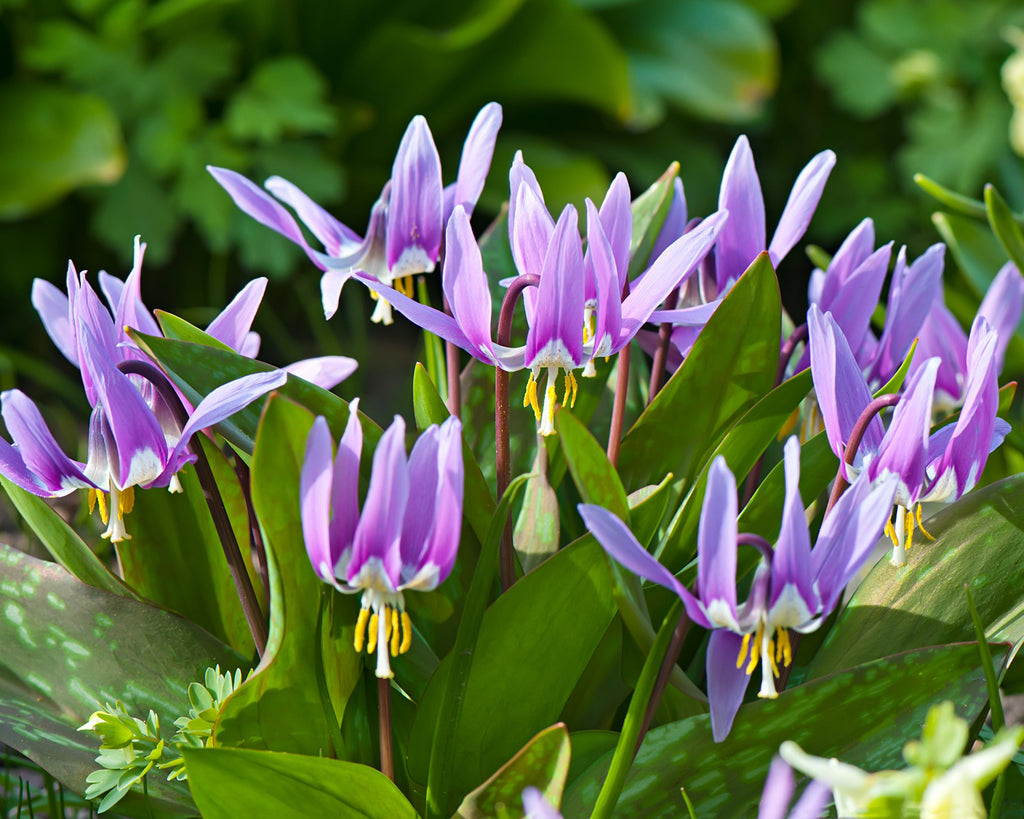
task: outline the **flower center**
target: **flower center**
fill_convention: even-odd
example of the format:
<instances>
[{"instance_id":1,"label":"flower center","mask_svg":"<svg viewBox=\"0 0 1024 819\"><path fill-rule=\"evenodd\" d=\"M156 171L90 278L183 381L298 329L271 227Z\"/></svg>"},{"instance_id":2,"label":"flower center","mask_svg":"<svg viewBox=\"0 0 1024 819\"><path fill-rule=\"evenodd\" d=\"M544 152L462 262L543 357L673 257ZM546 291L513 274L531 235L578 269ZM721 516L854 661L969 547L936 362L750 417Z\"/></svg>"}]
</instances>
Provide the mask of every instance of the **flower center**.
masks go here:
<instances>
[{"instance_id":1,"label":"flower center","mask_svg":"<svg viewBox=\"0 0 1024 819\"><path fill-rule=\"evenodd\" d=\"M895 523L890 519L887 523L884 531L893 544L894 548L892 556L890 560L891 564L898 567L906 565L906 553L912 546L913 536L915 525L930 541L935 539L924 527L922 521L922 504L918 504L911 510L901 506L896 507L896 514Z\"/></svg>"},{"instance_id":2,"label":"flower center","mask_svg":"<svg viewBox=\"0 0 1024 819\"><path fill-rule=\"evenodd\" d=\"M760 620L756 633L749 632L744 635L736 665L737 669L742 668L749 652L749 659L745 670L747 675L751 675L760 661L762 669L762 684L758 697L773 699L778 696L775 686L775 678L780 675L780 661L785 668L792 664L792 645L787 628L775 627L773 639L771 629L766 630L764 621Z\"/></svg>"},{"instance_id":3,"label":"flower center","mask_svg":"<svg viewBox=\"0 0 1024 819\"><path fill-rule=\"evenodd\" d=\"M557 392L556 385L560 367L553 366L545 368L547 375L547 385L545 391L545 398L542 410L538 400L538 377L541 367L534 368L531 372L524 397L523 406L532 408L536 418L540 425L538 431L542 435L546 436L554 434L553 418L557 401ZM578 383L572 371L566 368L562 404L574 407L578 389Z\"/></svg>"},{"instance_id":4,"label":"flower center","mask_svg":"<svg viewBox=\"0 0 1024 819\"><path fill-rule=\"evenodd\" d=\"M111 478L108 485L111 498L109 511L106 494L95 488L90 488L88 501L90 515L98 505L101 520L107 527L101 537L110 539L114 543L132 539L125 529L123 521L124 516L132 511L134 504L134 486L129 486L123 489L119 489Z\"/></svg>"},{"instance_id":5,"label":"flower center","mask_svg":"<svg viewBox=\"0 0 1024 819\"><path fill-rule=\"evenodd\" d=\"M412 626L410 617L405 610L403 595L399 592L389 593L368 589L363 595L356 624L353 644L357 653L361 653L365 644L367 653L377 652L376 677L393 678L389 657L406 653L412 645Z\"/></svg>"}]
</instances>

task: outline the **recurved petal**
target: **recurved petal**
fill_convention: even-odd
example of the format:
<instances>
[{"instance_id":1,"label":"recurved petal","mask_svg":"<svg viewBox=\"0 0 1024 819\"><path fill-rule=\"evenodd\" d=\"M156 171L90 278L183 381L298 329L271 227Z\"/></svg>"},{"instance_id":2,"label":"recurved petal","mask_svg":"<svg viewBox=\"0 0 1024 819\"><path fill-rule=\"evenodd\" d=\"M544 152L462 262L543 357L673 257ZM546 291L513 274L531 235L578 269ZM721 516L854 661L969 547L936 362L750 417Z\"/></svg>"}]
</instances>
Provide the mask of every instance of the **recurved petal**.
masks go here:
<instances>
[{"instance_id":1,"label":"recurved petal","mask_svg":"<svg viewBox=\"0 0 1024 819\"><path fill-rule=\"evenodd\" d=\"M331 515L332 469L332 452L333 444L326 419L319 415L315 420L307 438L303 463L300 475L300 507L303 535L307 553L315 572L325 582L335 584L334 567L337 558L332 553L329 525Z\"/></svg>"},{"instance_id":2,"label":"recurved petal","mask_svg":"<svg viewBox=\"0 0 1024 819\"><path fill-rule=\"evenodd\" d=\"M207 333L236 351L240 351L244 344L264 295L268 281L266 277L259 277L249 282L205 329Z\"/></svg>"},{"instance_id":3,"label":"recurved petal","mask_svg":"<svg viewBox=\"0 0 1024 819\"><path fill-rule=\"evenodd\" d=\"M555 229L555 224L534 187L525 181L517 187L512 189L511 196L515 203L514 209L510 205L509 218L509 227L512 253L516 267L521 274L540 275Z\"/></svg>"},{"instance_id":4,"label":"recurved petal","mask_svg":"<svg viewBox=\"0 0 1024 819\"><path fill-rule=\"evenodd\" d=\"M396 415L393 423L380 438L374 454L371 479L354 539L351 561L347 571L347 579L350 584L370 560L379 561L393 590L397 590L401 583L401 562L400 546L403 523L410 487L408 467L405 452L405 421Z\"/></svg>"},{"instance_id":5,"label":"recurved petal","mask_svg":"<svg viewBox=\"0 0 1024 819\"><path fill-rule=\"evenodd\" d=\"M332 256L345 256L361 244L362 240L355 232L336 219L292 183L278 176L270 176L263 185L277 198L294 209L303 223L323 245L327 253Z\"/></svg>"},{"instance_id":6,"label":"recurved petal","mask_svg":"<svg viewBox=\"0 0 1024 819\"><path fill-rule=\"evenodd\" d=\"M619 172L613 180L606 194L599 211L601 224L611 247L617 272L619 292L621 292L626 280L629 266L632 235L632 217L630 193L628 182L624 173Z\"/></svg>"},{"instance_id":7,"label":"recurved petal","mask_svg":"<svg viewBox=\"0 0 1024 819\"><path fill-rule=\"evenodd\" d=\"M718 292L724 291L730 282L739 278L760 252L766 249L766 234L763 195L749 143L745 135L741 135L737 140L725 167L720 190L718 209L729 213L730 217L720 234L715 250Z\"/></svg>"},{"instance_id":8,"label":"recurved petal","mask_svg":"<svg viewBox=\"0 0 1024 819\"><path fill-rule=\"evenodd\" d=\"M785 495L780 532L772 560L771 587L769 601L770 619L774 624L786 627L798 627L807 623L818 613L819 601L812 582L811 545L803 503L799 489L800 463L800 446L797 437L790 437L784 447Z\"/></svg>"},{"instance_id":9,"label":"recurved petal","mask_svg":"<svg viewBox=\"0 0 1024 819\"><path fill-rule=\"evenodd\" d=\"M473 355L490 363L494 362L491 332L492 308L492 299L486 275L482 266L482 257L466 212L459 204L453 212L446 229L446 246L444 266L442 273L443 288L453 317L473 350Z\"/></svg>"},{"instance_id":10,"label":"recurved petal","mask_svg":"<svg viewBox=\"0 0 1024 819\"><path fill-rule=\"evenodd\" d=\"M984 317L998 333L998 340L995 356L995 366L997 374L1001 372L1006 348L1018 325L1024 305L1024 279L1012 262L1007 262L999 272L987 292L977 314Z\"/></svg>"},{"instance_id":11,"label":"recurved petal","mask_svg":"<svg viewBox=\"0 0 1024 819\"><path fill-rule=\"evenodd\" d=\"M49 336L60 351L73 365L78 366L78 360L73 327L69 317L69 301L67 296L52 284L37 278L32 281L31 302L39 315Z\"/></svg>"},{"instance_id":12,"label":"recurved petal","mask_svg":"<svg viewBox=\"0 0 1024 819\"><path fill-rule=\"evenodd\" d=\"M873 222L870 218L865 218L854 230L849 233L832 258L828 268L828 277L821 294L821 303L831 304L846 283L851 274L871 255L874 249L875 234ZM826 312L829 308L823 308Z\"/></svg>"},{"instance_id":13,"label":"recurved petal","mask_svg":"<svg viewBox=\"0 0 1024 819\"><path fill-rule=\"evenodd\" d=\"M652 261L658 258L667 247L684 234L688 219L688 212L683 183L677 175L673 182L673 198L668 212L652 247L650 257Z\"/></svg>"},{"instance_id":14,"label":"recurved petal","mask_svg":"<svg viewBox=\"0 0 1024 819\"><path fill-rule=\"evenodd\" d=\"M354 359L344 356L320 356L295 362L283 368L287 372L324 389L329 390L344 380L358 368L358 362Z\"/></svg>"},{"instance_id":15,"label":"recurved petal","mask_svg":"<svg viewBox=\"0 0 1024 819\"><path fill-rule=\"evenodd\" d=\"M331 500L332 515L329 526L329 535L332 546L331 554L333 576L342 581L347 581L347 570L359 517L358 488L363 436L358 410L358 399L354 399L349 405L349 415L345 430L339 444L333 467L333 480Z\"/></svg>"},{"instance_id":16,"label":"recurved petal","mask_svg":"<svg viewBox=\"0 0 1024 819\"><path fill-rule=\"evenodd\" d=\"M736 579L737 557L737 497L735 480L722 455L718 456L709 468L698 532L698 596L712 626L738 629Z\"/></svg>"},{"instance_id":17,"label":"recurved petal","mask_svg":"<svg viewBox=\"0 0 1024 819\"><path fill-rule=\"evenodd\" d=\"M588 235L586 255L586 269L593 273L596 303L592 357L609 354L620 334L621 318L621 287L618 278L614 253L597 210L591 201L586 199Z\"/></svg>"},{"instance_id":18,"label":"recurved petal","mask_svg":"<svg viewBox=\"0 0 1024 819\"><path fill-rule=\"evenodd\" d=\"M781 261L803 236L815 211L830 173L836 162L836 155L830 150L825 150L815 156L800 173L793 187L768 249L774 267Z\"/></svg>"},{"instance_id":19,"label":"recurved petal","mask_svg":"<svg viewBox=\"0 0 1024 819\"><path fill-rule=\"evenodd\" d=\"M96 486L84 473L84 465L67 457L56 441L35 404L20 390L4 391L0 400L5 425L14 442L14 447L0 437L0 473L29 492L44 496L57 496L67 494L75 489Z\"/></svg>"},{"instance_id":20,"label":"recurved petal","mask_svg":"<svg viewBox=\"0 0 1024 819\"><path fill-rule=\"evenodd\" d=\"M417 115L409 124L398 149L392 171L390 201L387 214L386 249L388 267L394 277L432 271L437 260L442 236L443 197L440 160L428 125L424 117Z\"/></svg>"},{"instance_id":21,"label":"recurved petal","mask_svg":"<svg viewBox=\"0 0 1024 819\"><path fill-rule=\"evenodd\" d=\"M713 739L716 743L721 742L728 736L744 696L750 677L743 666L737 667L737 660L740 653L743 637L725 629L717 629L710 634L707 651L706 666L708 685L708 693Z\"/></svg>"},{"instance_id":22,"label":"recurved petal","mask_svg":"<svg viewBox=\"0 0 1024 819\"><path fill-rule=\"evenodd\" d=\"M577 508L587 528L610 556L630 571L642 578L674 591L682 599L689 618L706 629L713 627L704 615L698 602L688 590L638 542L630 530L616 515L600 506L580 503Z\"/></svg>"},{"instance_id":23,"label":"recurved petal","mask_svg":"<svg viewBox=\"0 0 1024 819\"><path fill-rule=\"evenodd\" d=\"M455 206L462 205L467 213L471 215L485 183L491 164L497 133L502 123L502 109L499 103L490 102L481 109L474 120L464 144L452 201L446 204L445 211L446 219Z\"/></svg>"}]
</instances>

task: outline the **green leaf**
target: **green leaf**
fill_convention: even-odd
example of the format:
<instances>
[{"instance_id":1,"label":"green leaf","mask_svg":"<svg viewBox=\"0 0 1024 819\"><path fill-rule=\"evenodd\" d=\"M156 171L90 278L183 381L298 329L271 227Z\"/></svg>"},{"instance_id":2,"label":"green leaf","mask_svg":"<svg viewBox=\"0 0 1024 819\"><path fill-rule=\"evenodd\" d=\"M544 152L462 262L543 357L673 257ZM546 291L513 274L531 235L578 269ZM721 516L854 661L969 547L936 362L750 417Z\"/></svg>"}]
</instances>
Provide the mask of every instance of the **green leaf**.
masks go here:
<instances>
[{"instance_id":1,"label":"green leaf","mask_svg":"<svg viewBox=\"0 0 1024 819\"><path fill-rule=\"evenodd\" d=\"M134 508L125 521L132 538L116 544L118 559L126 582L145 598L189 618L245 655L251 656L254 650L251 634L208 506L194 469L190 466L177 473L184 492L173 494L163 489L136 490ZM192 440L202 445L230 519L240 549L258 596L262 593L262 584L251 565L249 523L245 499L236 474L222 452L199 435Z\"/></svg>"},{"instance_id":2,"label":"green leaf","mask_svg":"<svg viewBox=\"0 0 1024 819\"><path fill-rule=\"evenodd\" d=\"M777 700L757 700L741 707L729 737L718 745L712 741L709 716L703 715L655 728L647 736L632 767L616 811L616 817L677 817L685 813L679 790L684 788L696 807L696 815L741 819L755 815L769 764L783 740L793 740L814 755L841 757L842 761L871 770L899 767L905 739L918 733L930 706L938 699L951 699L961 715L972 721L982 709L987 695L975 643L931 648L892 656L782 692ZM611 753L570 784L562 804L563 815L570 819L588 816L606 772Z\"/></svg>"},{"instance_id":3,"label":"green leaf","mask_svg":"<svg viewBox=\"0 0 1024 819\"><path fill-rule=\"evenodd\" d=\"M950 190L922 173L916 173L913 178L914 182L923 190L945 206L975 219L987 219L987 213L985 203Z\"/></svg>"},{"instance_id":4,"label":"green leaf","mask_svg":"<svg viewBox=\"0 0 1024 819\"><path fill-rule=\"evenodd\" d=\"M990 184L985 187L985 200L989 223L993 232L1008 256L1019 269L1024 269L1024 234L1015 220L1007 204L995 187Z\"/></svg>"},{"instance_id":5,"label":"green leaf","mask_svg":"<svg viewBox=\"0 0 1024 819\"><path fill-rule=\"evenodd\" d=\"M960 215L938 212L932 215L932 221L941 237L949 248L956 262L975 292L977 299L981 299L984 295L998 271L1005 262L1006 256L998 241L986 225Z\"/></svg>"},{"instance_id":6,"label":"green leaf","mask_svg":"<svg viewBox=\"0 0 1024 819\"><path fill-rule=\"evenodd\" d=\"M25 754L74 790L84 792L88 773L95 769L96 746L88 748L74 730L108 701L123 700L129 712L143 715L153 708L164 726L172 726L175 718L188 710L187 687L190 681L202 679L206 668L218 664L223 668L246 667L244 659L198 626L163 609L81 583L58 566L0 544L0 643L4 648L0 658L0 741ZM164 809L191 808L187 787L154 778L149 791Z\"/></svg>"},{"instance_id":7,"label":"green leaf","mask_svg":"<svg viewBox=\"0 0 1024 819\"><path fill-rule=\"evenodd\" d=\"M113 575L70 526L41 498L17 486L1 475L0 482L22 519L28 524L55 561L81 581L116 595L127 596L137 596L120 579Z\"/></svg>"},{"instance_id":8,"label":"green leaf","mask_svg":"<svg viewBox=\"0 0 1024 819\"><path fill-rule=\"evenodd\" d=\"M0 120L6 124L0 133L0 161L5 169L0 185L0 219L19 219L43 209L83 185L112 183L120 177L127 164L118 120L107 104L98 97L61 88L37 84L9 84L0 89Z\"/></svg>"},{"instance_id":9,"label":"green leaf","mask_svg":"<svg viewBox=\"0 0 1024 819\"><path fill-rule=\"evenodd\" d=\"M539 731L555 722L607 629L615 611L609 576L602 559L603 551L591 537L585 537L565 548L521 579L489 607L483 617L465 693L461 720L452 729L451 746L453 755L451 793L469 793ZM451 655L443 661L421 701L411 735L408 756L410 778L425 782L440 703L450 680L449 673L453 660Z\"/></svg>"},{"instance_id":10,"label":"green leaf","mask_svg":"<svg viewBox=\"0 0 1024 819\"><path fill-rule=\"evenodd\" d=\"M645 269L655 240L671 205L674 193L674 181L679 172L679 162L673 162L659 178L645 191L634 199L631 204L632 220L632 235L630 251L631 262L629 274L631 279Z\"/></svg>"},{"instance_id":11,"label":"green leaf","mask_svg":"<svg viewBox=\"0 0 1024 819\"><path fill-rule=\"evenodd\" d=\"M579 420L564 408L557 411L555 424L572 478L584 502L605 507L629 525L629 509L626 495L615 469L609 461L604 450Z\"/></svg>"},{"instance_id":12,"label":"green leaf","mask_svg":"<svg viewBox=\"0 0 1024 819\"><path fill-rule=\"evenodd\" d=\"M527 478L522 505L514 527L513 541L523 572L527 573L556 552L560 544L560 515L558 498L548 479L547 450L545 446L539 446L535 458L533 468Z\"/></svg>"},{"instance_id":13,"label":"green leaf","mask_svg":"<svg viewBox=\"0 0 1024 819\"><path fill-rule=\"evenodd\" d=\"M364 765L310 756L239 749L184 749L190 787L204 819L235 819L240 816L272 816L276 819L307 819L312 816L376 819L416 819L416 812L395 785L379 772Z\"/></svg>"},{"instance_id":14,"label":"green leaf","mask_svg":"<svg viewBox=\"0 0 1024 819\"><path fill-rule=\"evenodd\" d=\"M698 337L690 353L623 439L619 461L619 473L627 491L660 481L669 471L675 475L678 491L686 492L732 424L772 389L778 363L781 305L776 278L766 252L762 254L740 278Z\"/></svg>"},{"instance_id":15,"label":"green leaf","mask_svg":"<svg viewBox=\"0 0 1024 819\"><path fill-rule=\"evenodd\" d=\"M962 586L969 585L989 639L1017 641L1024 637L1024 512L1017 501L1024 486L1024 476L1019 475L973 492L925 522L936 541L916 537L905 567L897 570L884 557L872 569L842 613L808 669L808 676L820 676L898 651L973 638L971 614Z\"/></svg>"},{"instance_id":16,"label":"green leaf","mask_svg":"<svg viewBox=\"0 0 1024 819\"><path fill-rule=\"evenodd\" d=\"M522 803L522 791L529 786L538 788L549 803L556 807L560 804L569 768L570 756L570 740L565 725L560 723L542 731L532 739L510 760L485 782L466 796L455 815L461 819L488 819L499 815L499 804L508 819L525 819Z\"/></svg>"},{"instance_id":17,"label":"green leaf","mask_svg":"<svg viewBox=\"0 0 1024 819\"><path fill-rule=\"evenodd\" d=\"M752 119L760 113L763 103L775 90L779 69L778 47L770 27L762 17L741 3L728 0L644 0L608 13L605 18L627 48L634 86L642 104L658 108L662 99L702 118L725 122L737 122Z\"/></svg>"},{"instance_id":18,"label":"green leaf","mask_svg":"<svg viewBox=\"0 0 1024 819\"><path fill-rule=\"evenodd\" d=\"M225 114L225 123L229 133L238 140L252 140L265 144L275 144L288 134L331 134L336 126L335 113L324 99L327 93L327 83L314 66L299 56L282 56L261 61L246 84L232 96Z\"/></svg>"}]
</instances>

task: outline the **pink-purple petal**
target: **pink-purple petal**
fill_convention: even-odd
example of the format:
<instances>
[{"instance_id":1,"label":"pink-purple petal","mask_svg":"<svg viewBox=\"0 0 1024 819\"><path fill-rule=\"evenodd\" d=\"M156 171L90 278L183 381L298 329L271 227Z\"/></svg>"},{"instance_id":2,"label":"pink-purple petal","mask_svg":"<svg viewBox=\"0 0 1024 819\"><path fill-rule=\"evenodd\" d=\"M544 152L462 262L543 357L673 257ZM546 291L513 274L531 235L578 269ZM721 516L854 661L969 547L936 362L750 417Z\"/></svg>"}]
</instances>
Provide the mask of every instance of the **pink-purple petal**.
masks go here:
<instances>
[{"instance_id":1,"label":"pink-purple petal","mask_svg":"<svg viewBox=\"0 0 1024 819\"><path fill-rule=\"evenodd\" d=\"M728 736L742 701L750 679L744 667L737 668L737 661L742 644L743 637L725 629L716 629L710 635L707 648L706 667L708 686L708 696L713 739L715 743L721 742Z\"/></svg>"},{"instance_id":2,"label":"pink-purple petal","mask_svg":"<svg viewBox=\"0 0 1024 819\"><path fill-rule=\"evenodd\" d=\"M816 155L802 170L794 184L768 249L773 266L777 265L789 252L803 236L816 209L826 183L836 161L836 155L830 150L825 150Z\"/></svg>"},{"instance_id":3,"label":"pink-purple petal","mask_svg":"<svg viewBox=\"0 0 1024 819\"><path fill-rule=\"evenodd\" d=\"M332 389L353 373L358 368L358 363L355 359L344 356L321 356L297 361L282 368L287 372L324 389L328 390Z\"/></svg>"},{"instance_id":4,"label":"pink-purple petal","mask_svg":"<svg viewBox=\"0 0 1024 819\"><path fill-rule=\"evenodd\" d=\"M438 257L441 242L443 198L440 159L427 122L422 116L416 116L409 124L399 146L392 170L390 200L387 213L386 248L387 265L393 276L398 277L432 270Z\"/></svg>"},{"instance_id":5,"label":"pink-purple petal","mask_svg":"<svg viewBox=\"0 0 1024 819\"><path fill-rule=\"evenodd\" d=\"M258 309L264 296L268 280L264 276L251 280L214 319L206 329L207 333L236 351L240 351L245 342Z\"/></svg>"},{"instance_id":6,"label":"pink-purple petal","mask_svg":"<svg viewBox=\"0 0 1024 819\"><path fill-rule=\"evenodd\" d=\"M333 445L326 420L322 415L315 419L307 439L303 463L300 475L300 508L303 536L308 556L316 574L325 582L334 583L334 559L331 549L332 545L329 530L329 523L331 515L332 469L332 451Z\"/></svg>"},{"instance_id":7,"label":"pink-purple petal","mask_svg":"<svg viewBox=\"0 0 1024 819\"><path fill-rule=\"evenodd\" d=\"M712 463L708 473L698 532L698 596L712 626L738 627L736 580L737 560L737 496L735 480L723 457L719 455Z\"/></svg>"},{"instance_id":8,"label":"pink-purple petal","mask_svg":"<svg viewBox=\"0 0 1024 819\"><path fill-rule=\"evenodd\" d=\"M728 160L723 175L717 209L729 212L730 218L721 231L715 248L717 281L720 292L726 288L728 283L737 279L766 247L765 211L761 187L747 136L741 135L737 140Z\"/></svg>"},{"instance_id":9,"label":"pink-purple petal","mask_svg":"<svg viewBox=\"0 0 1024 819\"><path fill-rule=\"evenodd\" d=\"M781 526L772 561L772 571L769 609L774 608L788 587L793 587L811 617L818 611L818 600L813 585L811 566L811 545L803 503L799 489L800 463L800 446L797 437L790 437L784 447L785 491Z\"/></svg>"},{"instance_id":10,"label":"pink-purple petal","mask_svg":"<svg viewBox=\"0 0 1024 819\"><path fill-rule=\"evenodd\" d=\"M445 217L449 215L455 206L462 205L470 216L483 189L492 160L497 133L502 123L502 108L497 102L491 102L484 106L478 113L471 126L463 147L456 183L454 189L452 202L445 209Z\"/></svg>"}]
</instances>

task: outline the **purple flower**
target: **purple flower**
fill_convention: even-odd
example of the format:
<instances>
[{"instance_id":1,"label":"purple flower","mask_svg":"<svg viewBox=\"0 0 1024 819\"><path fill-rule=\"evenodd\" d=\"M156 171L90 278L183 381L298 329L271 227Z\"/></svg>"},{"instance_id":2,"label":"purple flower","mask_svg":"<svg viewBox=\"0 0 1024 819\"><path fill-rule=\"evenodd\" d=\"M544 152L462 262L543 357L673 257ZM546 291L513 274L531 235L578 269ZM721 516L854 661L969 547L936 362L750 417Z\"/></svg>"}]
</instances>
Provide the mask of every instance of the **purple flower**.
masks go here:
<instances>
[{"instance_id":1,"label":"purple flower","mask_svg":"<svg viewBox=\"0 0 1024 819\"><path fill-rule=\"evenodd\" d=\"M1010 427L996 416L999 401L995 367L996 333L982 316L977 319L972 331L967 358L968 376L963 407L958 421L930 435L934 389L940 358L929 358L911 375L886 429L877 416L869 421L851 466L845 463L845 449L857 420L873 399L843 333L830 314L822 315L814 304L808 313L812 376L829 443L841 463L848 480L865 470L871 482L896 477L897 519L885 529L894 543L893 565L904 566L906 550L911 546L915 523L921 530L921 501L953 501L975 486L990 452L1001 443Z\"/></svg>"},{"instance_id":2,"label":"purple flower","mask_svg":"<svg viewBox=\"0 0 1024 819\"><path fill-rule=\"evenodd\" d=\"M572 405L577 387L574 371L587 366L596 356L609 356L627 345L669 291L692 272L710 249L726 215L714 214L688 234L672 243L652 266L630 286L629 295L622 297L631 237L628 189L621 174L612 184L600 211L587 199L587 247L584 253L574 206L566 206L556 223L546 210L540 190L528 166L517 160L511 172L514 190L509 220L514 260L521 274L540 277L535 294L528 288L524 295L528 331L524 346L506 347L494 342L491 330L492 301L482 258L465 210L457 205L448 224L442 285L452 316L426 307L364 275L359 278L413 322L458 346L485 363L510 371L527 368L531 373L524 405L533 407L541 434L552 434L559 379L564 372L562 404ZM547 374L543 411L538 400L538 379Z\"/></svg>"},{"instance_id":3,"label":"purple flower","mask_svg":"<svg viewBox=\"0 0 1024 819\"><path fill-rule=\"evenodd\" d=\"M691 621L711 630L707 653L708 694L714 740L719 742L727 736L754 669L761 665L762 679L759 697L776 698L774 679L792 661L789 629L807 633L816 629L838 603L843 589L867 558L891 511L895 488L893 481L880 481L875 487L858 480L841 498L821 526L817 542L812 550L799 488L799 442L791 437L784 447L786 490L781 530L774 548L759 536L737 534L737 497L735 479L721 456L710 466L698 533L696 595L691 592L641 546L620 519L601 507L582 504L578 508L589 530L609 554L629 570L680 595ZM737 549L740 542L757 547L763 553L745 603L739 605L736 581Z\"/></svg>"},{"instance_id":4,"label":"purple flower","mask_svg":"<svg viewBox=\"0 0 1024 819\"><path fill-rule=\"evenodd\" d=\"M812 781L806 788L792 811L788 811L796 786L793 770L779 755L773 758L765 784L759 807L758 819L820 819L826 807L831 800L831 789L824 782Z\"/></svg>"},{"instance_id":5,"label":"purple flower","mask_svg":"<svg viewBox=\"0 0 1024 819\"><path fill-rule=\"evenodd\" d=\"M309 434L300 481L301 517L307 551L317 576L344 593L363 593L354 642L356 652L377 650L377 677L393 677L388 657L409 651L413 629L403 601L405 590L430 591L444 581L454 565L461 531L463 494L461 424L454 416L440 426L431 426L420 436L407 460L405 452L405 423L398 415L377 444L369 487L361 509L358 499L358 478L363 436L357 412L357 401L351 403L348 424L333 457L333 445L326 419L317 417Z\"/></svg>"},{"instance_id":6,"label":"purple flower","mask_svg":"<svg viewBox=\"0 0 1024 819\"><path fill-rule=\"evenodd\" d=\"M395 158L391 176L371 210L368 228L364 238L336 220L295 186L280 177L271 177L264 184L273 197L236 172L211 166L207 168L243 211L302 247L313 262L325 272L321 284L325 315L329 318L336 312L343 284L359 271L412 297L412 275L433 271L439 256L443 228L454 207L461 205L470 214L484 186L502 116L501 106L491 102L479 112L466 139L456 182L443 188L440 159L426 120L421 116L414 117L407 128ZM323 246L324 252L312 249L294 217L281 203L291 207L304 225ZM379 300L372 317L375 322L392 323L389 304Z\"/></svg>"},{"instance_id":7,"label":"purple flower","mask_svg":"<svg viewBox=\"0 0 1024 819\"><path fill-rule=\"evenodd\" d=\"M523 810L525 814L525 819L562 819L561 813L555 808L550 803L539 789L533 786L529 786L522 791Z\"/></svg>"}]
</instances>

